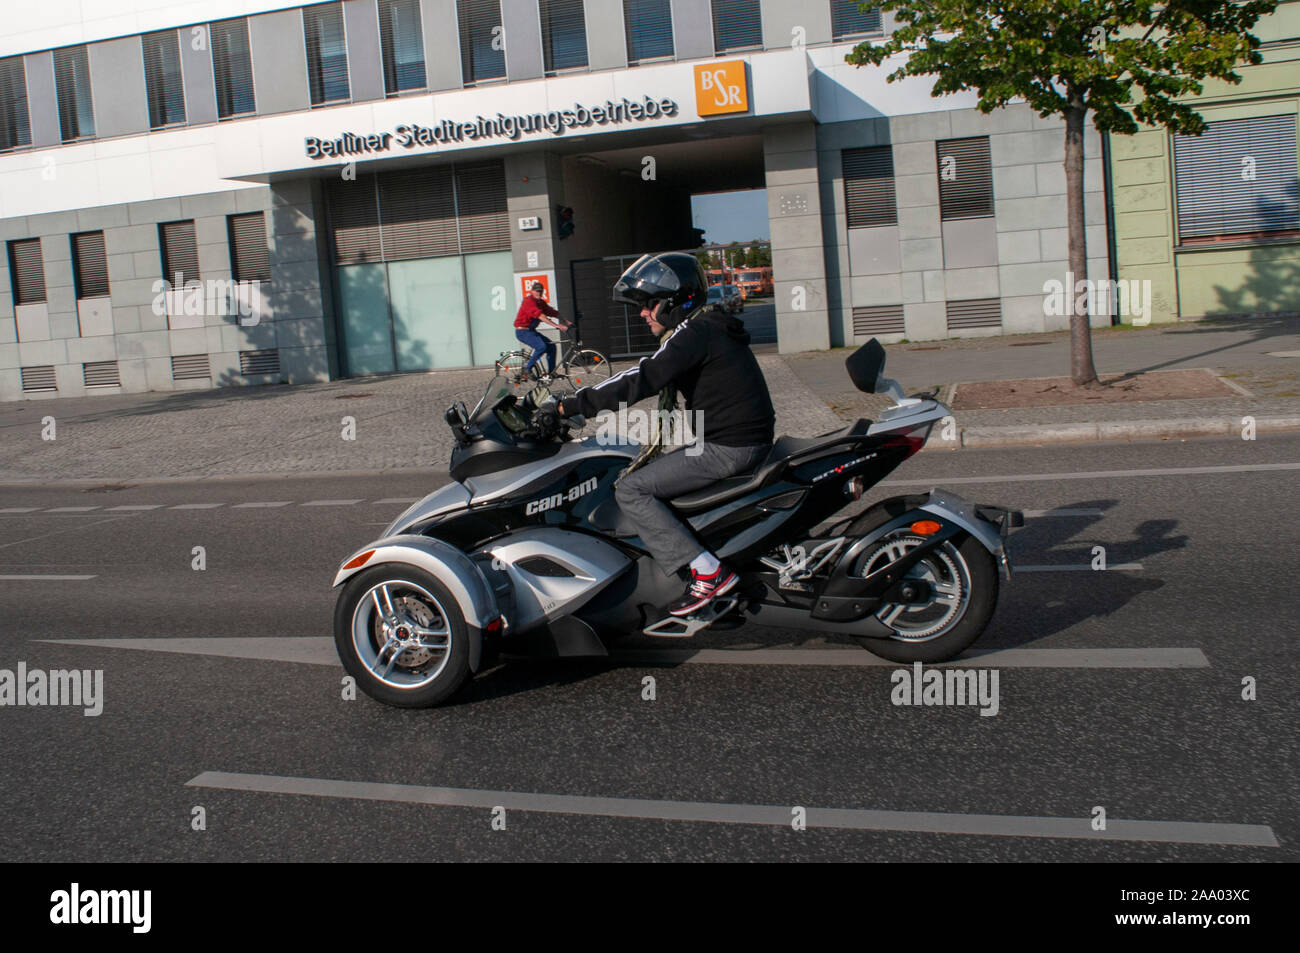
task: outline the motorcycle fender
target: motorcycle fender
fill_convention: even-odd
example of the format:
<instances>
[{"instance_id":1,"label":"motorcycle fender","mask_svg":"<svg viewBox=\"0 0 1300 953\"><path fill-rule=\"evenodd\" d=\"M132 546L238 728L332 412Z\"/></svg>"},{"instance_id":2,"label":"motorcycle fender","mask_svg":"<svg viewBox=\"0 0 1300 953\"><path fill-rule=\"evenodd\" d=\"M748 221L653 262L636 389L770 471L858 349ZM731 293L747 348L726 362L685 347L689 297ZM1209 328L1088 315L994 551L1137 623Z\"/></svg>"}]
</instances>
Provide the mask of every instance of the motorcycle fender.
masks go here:
<instances>
[{"instance_id":1,"label":"motorcycle fender","mask_svg":"<svg viewBox=\"0 0 1300 953\"><path fill-rule=\"evenodd\" d=\"M868 548L878 539L903 526L907 526L926 515L937 517L968 532L996 558L1009 579L1011 575L1011 568L1002 540L1003 528L1020 524L1010 518L1000 525L982 517L978 511L982 507L948 490L932 489L928 494L905 498L914 508L883 525L853 545L841 560L841 566L848 566L859 553ZM999 511L1018 518L1020 514L1007 511Z\"/></svg>"},{"instance_id":2,"label":"motorcycle fender","mask_svg":"<svg viewBox=\"0 0 1300 953\"><path fill-rule=\"evenodd\" d=\"M499 619L501 614L491 587L478 567L467 555L442 541L419 535L395 535L377 541L360 549L342 563L332 586L337 587L358 573L373 566L389 563L406 563L424 570L444 584L451 593L463 615L470 633L470 669L476 672L481 665L483 632L493 622ZM351 569L343 567L369 550L374 551L372 556L362 564Z\"/></svg>"}]
</instances>

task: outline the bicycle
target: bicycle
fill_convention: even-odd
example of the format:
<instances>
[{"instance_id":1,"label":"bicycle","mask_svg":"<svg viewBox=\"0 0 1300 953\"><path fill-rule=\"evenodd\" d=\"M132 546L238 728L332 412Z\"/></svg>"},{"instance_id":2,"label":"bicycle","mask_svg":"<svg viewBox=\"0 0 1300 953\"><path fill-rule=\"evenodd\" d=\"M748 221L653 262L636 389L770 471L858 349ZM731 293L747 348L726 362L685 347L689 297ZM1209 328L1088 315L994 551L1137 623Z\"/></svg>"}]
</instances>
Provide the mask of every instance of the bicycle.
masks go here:
<instances>
[{"instance_id":1,"label":"bicycle","mask_svg":"<svg viewBox=\"0 0 1300 953\"><path fill-rule=\"evenodd\" d=\"M554 371L550 375L552 384L566 385L572 390L598 383L611 377L611 365L608 357L595 349L583 347L577 339L570 341L561 338ZM518 384L526 382L522 371L534 352L529 347L503 352L493 365L496 376L504 376ZM542 382L544 375L540 369L544 358L534 365L527 379L533 383Z\"/></svg>"}]
</instances>

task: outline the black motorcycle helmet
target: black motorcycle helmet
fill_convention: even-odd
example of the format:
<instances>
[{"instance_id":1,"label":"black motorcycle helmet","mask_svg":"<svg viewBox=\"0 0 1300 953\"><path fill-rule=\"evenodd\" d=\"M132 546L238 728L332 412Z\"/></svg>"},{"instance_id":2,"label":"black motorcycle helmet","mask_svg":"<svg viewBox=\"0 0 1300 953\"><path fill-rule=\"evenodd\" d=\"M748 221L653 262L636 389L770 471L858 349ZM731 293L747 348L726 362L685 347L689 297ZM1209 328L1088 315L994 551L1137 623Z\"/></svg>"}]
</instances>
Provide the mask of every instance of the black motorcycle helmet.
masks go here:
<instances>
[{"instance_id":1,"label":"black motorcycle helmet","mask_svg":"<svg viewBox=\"0 0 1300 953\"><path fill-rule=\"evenodd\" d=\"M645 254L626 270L613 286L612 300L630 304L638 308L653 307L659 300L665 300L658 321L666 327L674 327L707 301L708 284L703 267L694 255L676 252L655 255Z\"/></svg>"}]
</instances>

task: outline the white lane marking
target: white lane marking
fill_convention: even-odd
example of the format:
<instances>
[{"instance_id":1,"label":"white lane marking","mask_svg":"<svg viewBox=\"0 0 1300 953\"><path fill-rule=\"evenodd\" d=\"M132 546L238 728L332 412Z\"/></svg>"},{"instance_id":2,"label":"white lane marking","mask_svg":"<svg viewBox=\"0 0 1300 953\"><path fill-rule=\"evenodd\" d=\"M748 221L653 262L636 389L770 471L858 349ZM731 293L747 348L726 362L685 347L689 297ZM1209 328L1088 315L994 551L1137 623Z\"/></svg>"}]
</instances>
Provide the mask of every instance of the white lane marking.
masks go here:
<instances>
[{"instance_id":1,"label":"white lane marking","mask_svg":"<svg viewBox=\"0 0 1300 953\"><path fill-rule=\"evenodd\" d=\"M339 499L337 500L317 500L304 502L300 505L307 506L333 506L354 505L363 501L360 499Z\"/></svg>"},{"instance_id":2,"label":"white lane marking","mask_svg":"<svg viewBox=\"0 0 1300 953\"><path fill-rule=\"evenodd\" d=\"M1300 351L1277 351L1273 352L1266 352L1267 356L1270 356L1286 358L1293 358L1300 357Z\"/></svg>"},{"instance_id":3,"label":"white lane marking","mask_svg":"<svg viewBox=\"0 0 1300 953\"><path fill-rule=\"evenodd\" d=\"M73 513L88 512L100 509L100 506L66 506L46 509L44 512L49 513Z\"/></svg>"},{"instance_id":4,"label":"white lane marking","mask_svg":"<svg viewBox=\"0 0 1300 953\"><path fill-rule=\"evenodd\" d=\"M79 523L72 521L64 521L64 528L35 536L0 544L0 549L16 546L57 535L70 532L84 532L94 526L131 519L132 514L123 514L98 520L89 524Z\"/></svg>"},{"instance_id":5,"label":"white lane marking","mask_svg":"<svg viewBox=\"0 0 1300 953\"><path fill-rule=\"evenodd\" d=\"M1201 467L1163 468L1030 474L978 477L929 477L922 479L894 480L882 482L879 486L1007 483L1115 478L1131 478L1149 476L1221 474L1249 472L1261 472L1300 469L1300 463L1277 463L1269 464L1209 466Z\"/></svg>"},{"instance_id":6,"label":"white lane marking","mask_svg":"<svg viewBox=\"0 0 1300 953\"><path fill-rule=\"evenodd\" d=\"M179 510L191 510L219 508L225 504L221 502L212 502L210 503L191 503L174 505L168 508Z\"/></svg>"},{"instance_id":7,"label":"white lane marking","mask_svg":"<svg viewBox=\"0 0 1300 953\"><path fill-rule=\"evenodd\" d=\"M185 783L189 787L486 809L497 807L525 812L788 827L793 816L791 805L763 805L532 793L206 771ZM1105 831L1094 831L1091 817L1047 817L808 807L805 814L806 826L820 828L991 836L1046 837L1086 840L1139 841L1277 847L1278 843L1270 825L1118 819L1108 819Z\"/></svg>"},{"instance_id":8,"label":"white lane marking","mask_svg":"<svg viewBox=\"0 0 1300 953\"><path fill-rule=\"evenodd\" d=\"M1024 572L1089 571L1141 571L1144 566L1140 563L1108 564L1104 570L1095 570L1091 564L1049 565L1012 565L1013 573Z\"/></svg>"},{"instance_id":9,"label":"white lane marking","mask_svg":"<svg viewBox=\"0 0 1300 953\"><path fill-rule=\"evenodd\" d=\"M1105 515L1101 509L1089 508L1058 508L1045 510L1022 510L1023 515L1027 518L1056 517L1101 516Z\"/></svg>"},{"instance_id":10,"label":"white lane marking","mask_svg":"<svg viewBox=\"0 0 1300 953\"><path fill-rule=\"evenodd\" d=\"M1178 669L1210 667L1203 652L1196 648L1139 648L1135 649L993 649L968 651L945 665L977 663L982 666L1008 668ZM610 656L615 661L632 664L701 664L883 667L906 668L906 664L887 661L859 648L831 649L761 649L757 650L687 649L653 649L620 651Z\"/></svg>"},{"instance_id":11,"label":"white lane marking","mask_svg":"<svg viewBox=\"0 0 1300 953\"><path fill-rule=\"evenodd\" d=\"M421 498L387 498L373 501L373 504L377 505L388 504L408 504L416 502Z\"/></svg>"},{"instance_id":12,"label":"white lane marking","mask_svg":"<svg viewBox=\"0 0 1300 953\"><path fill-rule=\"evenodd\" d=\"M290 505L292 501L272 501L268 502L250 502L234 504L233 508L264 508L281 507Z\"/></svg>"},{"instance_id":13,"label":"white lane marking","mask_svg":"<svg viewBox=\"0 0 1300 953\"><path fill-rule=\"evenodd\" d=\"M121 505L107 508L104 512L127 511L141 511L152 510L162 508L162 504L137 504L135 505Z\"/></svg>"},{"instance_id":14,"label":"white lane marking","mask_svg":"<svg viewBox=\"0 0 1300 953\"><path fill-rule=\"evenodd\" d=\"M59 639L37 640L51 643L273 661L340 666L333 638L325 637L171 637L165 638L95 639ZM977 661L982 665L1033 668L1166 669L1209 667L1209 662L1199 648L1039 649L1014 648L968 651L950 664ZM610 656L616 662L679 664L790 665L839 666L900 666L854 646L849 648L730 650L713 649L629 650Z\"/></svg>"},{"instance_id":15,"label":"white lane marking","mask_svg":"<svg viewBox=\"0 0 1300 953\"><path fill-rule=\"evenodd\" d=\"M0 513L23 513L34 512L40 510L40 507L10 507L0 509Z\"/></svg>"},{"instance_id":16,"label":"white lane marking","mask_svg":"<svg viewBox=\"0 0 1300 953\"><path fill-rule=\"evenodd\" d=\"M97 578L95 574L85 575L57 574L0 574L0 580L9 581L23 581L27 580L46 581L67 581L86 580Z\"/></svg>"}]
</instances>

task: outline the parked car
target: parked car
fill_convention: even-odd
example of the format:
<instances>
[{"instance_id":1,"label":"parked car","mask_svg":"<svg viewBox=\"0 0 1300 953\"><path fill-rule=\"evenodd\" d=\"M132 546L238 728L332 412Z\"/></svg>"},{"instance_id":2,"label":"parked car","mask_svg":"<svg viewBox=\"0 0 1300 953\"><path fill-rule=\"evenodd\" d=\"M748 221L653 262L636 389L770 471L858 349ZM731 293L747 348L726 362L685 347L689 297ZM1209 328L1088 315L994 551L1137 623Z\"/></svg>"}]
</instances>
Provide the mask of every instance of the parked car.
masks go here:
<instances>
[{"instance_id":1,"label":"parked car","mask_svg":"<svg viewBox=\"0 0 1300 953\"><path fill-rule=\"evenodd\" d=\"M738 293L732 294L726 290L735 288L731 285L712 285L708 291L708 306L729 313L735 313L739 310L743 310L743 303Z\"/></svg>"},{"instance_id":2,"label":"parked car","mask_svg":"<svg viewBox=\"0 0 1300 953\"><path fill-rule=\"evenodd\" d=\"M743 313L744 311L744 297L739 287L733 284L727 284L723 286L724 290L724 299L730 301L733 311Z\"/></svg>"}]
</instances>

